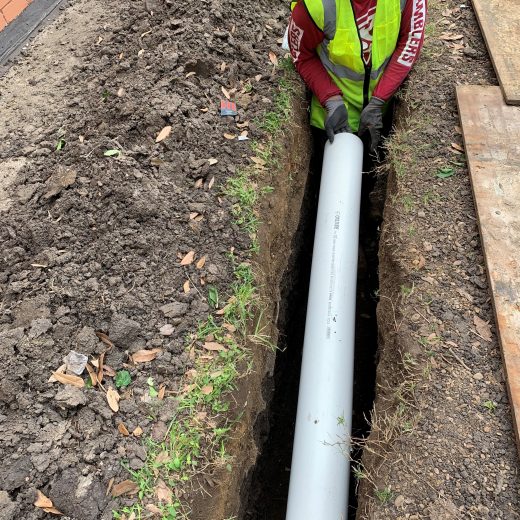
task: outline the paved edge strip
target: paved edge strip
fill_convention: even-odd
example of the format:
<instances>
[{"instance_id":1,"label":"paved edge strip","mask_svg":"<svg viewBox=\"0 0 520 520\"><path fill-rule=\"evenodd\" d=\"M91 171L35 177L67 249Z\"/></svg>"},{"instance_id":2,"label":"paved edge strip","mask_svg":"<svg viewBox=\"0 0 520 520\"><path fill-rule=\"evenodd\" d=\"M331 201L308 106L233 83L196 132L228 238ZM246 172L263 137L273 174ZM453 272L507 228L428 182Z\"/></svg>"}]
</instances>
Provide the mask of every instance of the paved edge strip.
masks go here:
<instances>
[{"instance_id":1,"label":"paved edge strip","mask_svg":"<svg viewBox=\"0 0 520 520\"><path fill-rule=\"evenodd\" d=\"M15 19L4 29L0 33L0 66L5 65L8 60L18 52L23 45L38 29L42 22L52 14L65 0L33 0L29 6ZM0 69L0 76L2 71Z\"/></svg>"}]
</instances>

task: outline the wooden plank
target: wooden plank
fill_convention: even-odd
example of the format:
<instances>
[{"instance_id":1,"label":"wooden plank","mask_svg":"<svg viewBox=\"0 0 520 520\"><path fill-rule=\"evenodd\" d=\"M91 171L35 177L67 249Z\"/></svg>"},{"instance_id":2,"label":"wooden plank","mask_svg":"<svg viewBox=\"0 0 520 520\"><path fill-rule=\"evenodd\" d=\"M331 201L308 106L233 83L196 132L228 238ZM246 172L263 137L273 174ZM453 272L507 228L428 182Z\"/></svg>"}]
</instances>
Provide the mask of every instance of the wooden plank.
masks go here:
<instances>
[{"instance_id":1,"label":"wooden plank","mask_svg":"<svg viewBox=\"0 0 520 520\"><path fill-rule=\"evenodd\" d=\"M500 84L507 104L520 105L520 0L472 0L477 17L480 26Z\"/></svg>"},{"instance_id":2,"label":"wooden plank","mask_svg":"<svg viewBox=\"0 0 520 520\"><path fill-rule=\"evenodd\" d=\"M473 191L492 296L498 333L500 343L518 448L520 452L520 107L510 106L505 104L499 87L459 86L456 90Z\"/></svg>"}]
</instances>

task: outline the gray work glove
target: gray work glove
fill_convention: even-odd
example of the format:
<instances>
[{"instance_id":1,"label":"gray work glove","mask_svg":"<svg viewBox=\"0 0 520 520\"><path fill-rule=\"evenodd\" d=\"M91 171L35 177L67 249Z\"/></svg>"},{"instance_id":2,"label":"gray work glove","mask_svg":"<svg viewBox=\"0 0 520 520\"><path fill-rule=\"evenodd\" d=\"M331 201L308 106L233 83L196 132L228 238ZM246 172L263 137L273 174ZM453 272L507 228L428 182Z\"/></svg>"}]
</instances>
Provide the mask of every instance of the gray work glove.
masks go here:
<instances>
[{"instance_id":1,"label":"gray work glove","mask_svg":"<svg viewBox=\"0 0 520 520\"><path fill-rule=\"evenodd\" d=\"M360 121L358 133L360 137L367 131L369 131L371 140L370 151L375 154L381 135L381 131L383 127L383 109L385 102L378 98L372 97L367 105L363 110L360 117Z\"/></svg>"},{"instance_id":2,"label":"gray work glove","mask_svg":"<svg viewBox=\"0 0 520 520\"><path fill-rule=\"evenodd\" d=\"M351 132L348 122L348 115L347 110L342 98L339 96L334 96L325 101L325 107L327 112L327 116L325 122L325 131L330 142L333 143L335 134L343 132Z\"/></svg>"}]
</instances>

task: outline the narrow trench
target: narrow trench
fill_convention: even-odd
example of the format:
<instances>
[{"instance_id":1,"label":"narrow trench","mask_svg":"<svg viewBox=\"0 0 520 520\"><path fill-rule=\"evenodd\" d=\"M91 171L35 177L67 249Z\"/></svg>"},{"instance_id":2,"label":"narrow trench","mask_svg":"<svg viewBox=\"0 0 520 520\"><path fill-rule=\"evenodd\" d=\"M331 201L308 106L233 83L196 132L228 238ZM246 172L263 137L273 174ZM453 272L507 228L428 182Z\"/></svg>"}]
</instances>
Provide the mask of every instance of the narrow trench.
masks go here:
<instances>
[{"instance_id":1,"label":"narrow trench","mask_svg":"<svg viewBox=\"0 0 520 520\"><path fill-rule=\"evenodd\" d=\"M261 453L255 466L242 487L242 510L239 520L285 520L300 373L307 302L323 152L323 142L319 135L314 135L314 148L301 211L299 225L293 241L291 258L283 278L278 326L280 333L279 349L276 360L274 377L264 388L264 397L268 403L266 411L258 418L255 429ZM377 326L376 313L378 281L378 239L386 188L386 180L371 174L364 174L362 192L357 295L353 425L352 437L366 437L369 432L369 425L367 421L374 399L377 344ZM356 483L351 473L349 505L349 519L355 519L357 504ZM374 167L373 161L366 157L363 172L371 172ZM361 453L353 452L353 460L359 459Z\"/></svg>"}]
</instances>

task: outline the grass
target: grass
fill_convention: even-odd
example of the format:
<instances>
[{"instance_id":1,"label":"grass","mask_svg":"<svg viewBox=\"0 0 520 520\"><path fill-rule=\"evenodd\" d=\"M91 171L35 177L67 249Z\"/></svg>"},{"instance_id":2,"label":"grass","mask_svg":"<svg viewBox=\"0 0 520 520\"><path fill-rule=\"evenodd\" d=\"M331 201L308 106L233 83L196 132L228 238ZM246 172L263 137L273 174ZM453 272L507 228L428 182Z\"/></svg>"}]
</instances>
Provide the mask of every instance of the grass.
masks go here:
<instances>
[{"instance_id":1,"label":"grass","mask_svg":"<svg viewBox=\"0 0 520 520\"><path fill-rule=\"evenodd\" d=\"M232 199L233 203L232 211L237 224L248 233L251 239L251 251L257 254L259 247L256 236L260 222L257 211L258 202L262 196L272 192L273 188L269 186L260 186L262 174L279 167L278 157L281 150L279 143L279 136L290 117L294 92L292 60L284 59L280 61L284 74L279 82L278 90L273 103L273 107L254 123L267 134L267 139L262 142L253 140L250 146L255 158L259 159L261 163L254 163L240 168L235 175L228 180L223 193Z\"/></svg>"},{"instance_id":2,"label":"grass","mask_svg":"<svg viewBox=\"0 0 520 520\"><path fill-rule=\"evenodd\" d=\"M382 504L386 504L390 502L392 499L394 495L390 488L386 487L388 488L378 489L374 492L376 496Z\"/></svg>"},{"instance_id":3,"label":"grass","mask_svg":"<svg viewBox=\"0 0 520 520\"><path fill-rule=\"evenodd\" d=\"M153 497L157 480L162 479L170 489L178 489L204 469L210 459L213 464L232 470L232 459L226 451L225 442L236 419L229 419L230 402L227 397L236 387L238 379L248 373L248 360L250 353L244 345L249 321L253 318L257 300L252 271L249 264L242 263L235 266L235 280L231 287L232 291L219 322L212 316L198 326L197 331L191 335L186 347L194 359L194 369L190 370L184 380L184 385L180 393L175 417L170 422L166 436L159 442L146 439L147 459L144 467L137 471L129 470L131 477L139 486L138 501L133 505L113 514L117 520L133 513L136 519L140 518L146 502ZM187 517L188 512L186 507L179 499L170 504L156 505L162 512L162 520L175 520ZM208 355L204 347L207 340L219 347Z\"/></svg>"},{"instance_id":4,"label":"grass","mask_svg":"<svg viewBox=\"0 0 520 520\"><path fill-rule=\"evenodd\" d=\"M226 443L235 422L241 415L231 410L230 394L237 388L238 380L248 374L252 368L251 354L245 345L250 341L271 349L277 348L269 336L265 334L254 275L250 264L246 262L236 264L235 255L229 254L234 270L234 281L230 288L230 294L217 315L211 315L186 339L186 349L194 366L184 377L181 390L177 396L177 407L164 438L158 442L149 438L145 440L147 458L143 467L137 471L128 470L132 480L138 485L137 499L134 504L112 513L116 520L133 518L140 520L147 511L146 506L151 504L160 510L163 520L188 519L190 510L180 497L179 491L194 481L194 476L214 466L233 471L233 459L226 450ZM266 141L251 141L251 153L261 161L241 168L227 182L224 193L233 200L232 210L235 221L251 238L250 252L257 252L259 248L257 234L260 221L257 212L258 201L273 189L262 185L261 176L265 171L279 166L277 156L281 149L276 143L279 136L290 117L293 89L290 77L293 73L291 60L281 60L281 66L284 71L272 109L255 123L268 134ZM155 496L156 486L160 478L173 493L171 503L160 502ZM222 306L222 296L215 287L209 287L207 298L211 307L217 308Z\"/></svg>"}]
</instances>

